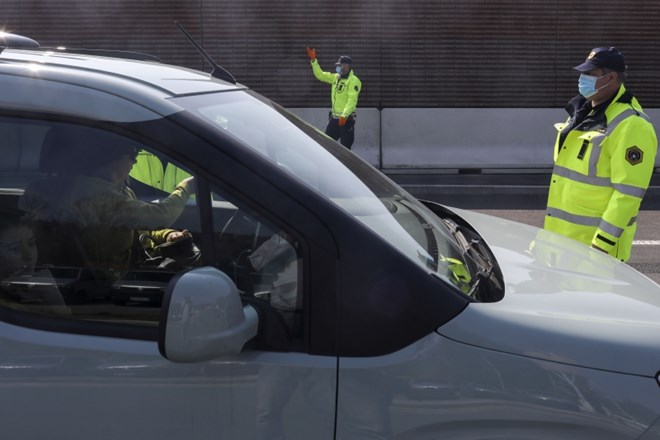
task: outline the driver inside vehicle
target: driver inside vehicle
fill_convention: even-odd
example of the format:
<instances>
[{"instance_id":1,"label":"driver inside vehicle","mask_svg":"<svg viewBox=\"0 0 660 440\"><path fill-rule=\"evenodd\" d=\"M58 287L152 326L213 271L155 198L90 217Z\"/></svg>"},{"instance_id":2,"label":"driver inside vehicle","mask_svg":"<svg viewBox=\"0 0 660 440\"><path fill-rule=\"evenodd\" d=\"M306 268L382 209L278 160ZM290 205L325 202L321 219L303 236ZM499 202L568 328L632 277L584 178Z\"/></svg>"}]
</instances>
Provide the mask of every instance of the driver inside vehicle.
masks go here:
<instances>
[{"instance_id":1,"label":"driver inside vehicle","mask_svg":"<svg viewBox=\"0 0 660 440\"><path fill-rule=\"evenodd\" d=\"M128 177L140 148L132 142L113 134L84 127L77 127L71 136L71 127L67 127L68 133L64 135L59 134L57 139L72 141L60 143L57 161L60 165L56 171L44 179L31 183L25 191L20 203L21 208L37 226L36 236L42 255L41 262L56 265L81 266L120 271L140 262L141 254L136 251L139 234L146 233L153 239L156 245L175 241L190 237L190 232L168 228L182 213L188 199L194 191L194 177L189 177L177 184L170 195L156 203L141 201L127 185Z\"/></svg>"}]
</instances>

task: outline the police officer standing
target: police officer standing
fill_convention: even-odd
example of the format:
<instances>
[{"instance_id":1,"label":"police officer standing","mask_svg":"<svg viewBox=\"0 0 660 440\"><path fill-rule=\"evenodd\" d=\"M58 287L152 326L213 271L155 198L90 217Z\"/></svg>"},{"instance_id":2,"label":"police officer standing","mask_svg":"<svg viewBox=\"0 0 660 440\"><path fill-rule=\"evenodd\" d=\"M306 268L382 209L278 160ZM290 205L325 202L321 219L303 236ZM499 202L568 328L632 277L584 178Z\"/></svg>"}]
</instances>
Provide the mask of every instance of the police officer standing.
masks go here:
<instances>
[{"instance_id":1,"label":"police officer standing","mask_svg":"<svg viewBox=\"0 0 660 440\"><path fill-rule=\"evenodd\" d=\"M336 73L324 72L320 67L316 58L316 49L307 47L307 54L310 60L314 75L318 80L332 85L331 93L332 107L325 133L335 140L340 139L341 144L350 149L354 141L355 114L358 98L362 85L360 80L354 73L352 69L352 59L348 56L341 56L335 65Z\"/></svg>"},{"instance_id":2,"label":"police officer standing","mask_svg":"<svg viewBox=\"0 0 660 440\"><path fill-rule=\"evenodd\" d=\"M622 261L627 261L630 257L633 239L637 226L637 214L653 173L657 148L657 140L654 128L637 100L624 85L626 66L622 53L616 47L601 47L592 49L585 62L573 68L581 73L578 82L579 94L569 102L566 108L570 118L564 123L556 124L558 134L554 148L554 167L549 193L544 228L568 236L609 254Z\"/></svg>"}]
</instances>

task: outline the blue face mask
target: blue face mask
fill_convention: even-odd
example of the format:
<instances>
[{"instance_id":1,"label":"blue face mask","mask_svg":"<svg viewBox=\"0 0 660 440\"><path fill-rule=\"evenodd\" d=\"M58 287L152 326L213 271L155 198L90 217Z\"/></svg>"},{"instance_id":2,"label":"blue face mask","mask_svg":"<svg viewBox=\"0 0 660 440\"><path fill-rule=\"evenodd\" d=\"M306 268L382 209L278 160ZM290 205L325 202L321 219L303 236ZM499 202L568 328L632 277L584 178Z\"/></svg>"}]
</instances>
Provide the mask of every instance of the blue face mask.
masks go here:
<instances>
[{"instance_id":1,"label":"blue face mask","mask_svg":"<svg viewBox=\"0 0 660 440\"><path fill-rule=\"evenodd\" d=\"M590 76L592 75L581 74L578 81L578 89L580 94L587 99L593 96L601 89L610 83L604 85L599 88L596 88L596 81L606 75L600 77Z\"/></svg>"},{"instance_id":2,"label":"blue face mask","mask_svg":"<svg viewBox=\"0 0 660 440\"><path fill-rule=\"evenodd\" d=\"M342 73L342 67L340 66L336 66L336 73L341 75Z\"/></svg>"}]
</instances>

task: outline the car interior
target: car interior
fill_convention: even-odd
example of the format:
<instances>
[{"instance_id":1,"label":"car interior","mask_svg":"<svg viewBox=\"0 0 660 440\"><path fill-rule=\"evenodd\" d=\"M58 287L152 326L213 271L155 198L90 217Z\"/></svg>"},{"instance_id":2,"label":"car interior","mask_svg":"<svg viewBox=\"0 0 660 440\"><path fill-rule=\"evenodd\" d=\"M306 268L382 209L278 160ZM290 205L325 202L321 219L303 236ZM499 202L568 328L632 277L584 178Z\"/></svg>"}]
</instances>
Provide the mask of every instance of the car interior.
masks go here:
<instances>
[{"instance_id":1,"label":"car interior","mask_svg":"<svg viewBox=\"0 0 660 440\"><path fill-rule=\"evenodd\" d=\"M295 241L259 216L225 199L220 191L212 190L213 256L200 255L201 223L196 196L191 196L171 224L161 224L163 228L188 231L190 236L175 242L157 243L153 232L127 220L117 220L130 211L120 202L105 199L93 206L69 194L82 191L73 183L91 167L82 160L90 155L85 149L96 148L94 160L104 160L96 155L121 147L148 148L124 137L93 128L55 122L0 119L0 133L4 133L3 154L9 159L3 163L0 178L0 226L13 229L0 237L0 306L16 310L61 318L98 322L119 322L156 328L161 317L161 304L169 282L179 273L211 263L231 278L244 298L265 303L277 310L292 331L300 328L299 260ZM158 208L166 205L167 193L130 178L128 184L135 198ZM125 265L108 264L103 252L115 252L130 228L136 230L131 234L130 258ZM16 229L24 229L24 242L20 242ZM17 257L11 259L11 243Z\"/></svg>"}]
</instances>

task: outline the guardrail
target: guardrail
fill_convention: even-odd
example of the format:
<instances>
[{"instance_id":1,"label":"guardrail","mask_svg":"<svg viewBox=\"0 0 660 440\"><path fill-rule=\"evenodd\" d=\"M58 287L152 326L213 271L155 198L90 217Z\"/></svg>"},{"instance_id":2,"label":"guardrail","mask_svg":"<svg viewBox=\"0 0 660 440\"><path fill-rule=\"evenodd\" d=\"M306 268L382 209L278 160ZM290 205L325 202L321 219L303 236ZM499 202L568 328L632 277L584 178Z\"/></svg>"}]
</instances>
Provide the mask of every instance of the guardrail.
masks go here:
<instances>
[{"instance_id":1,"label":"guardrail","mask_svg":"<svg viewBox=\"0 0 660 440\"><path fill-rule=\"evenodd\" d=\"M556 133L553 123L565 121L567 113L562 109L527 108L386 108L381 110L374 108L357 108L356 140L352 150L377 168L393 173L408 172L461 173L532 172L549 172L553 167L552 150ZM328 108L292 108L291 112L324 131L327 122ZM660 136L660 109L646 109L649 114ZM660 157L656 157L656 172L660 167Z\"/></svg>"}]
</instances>

